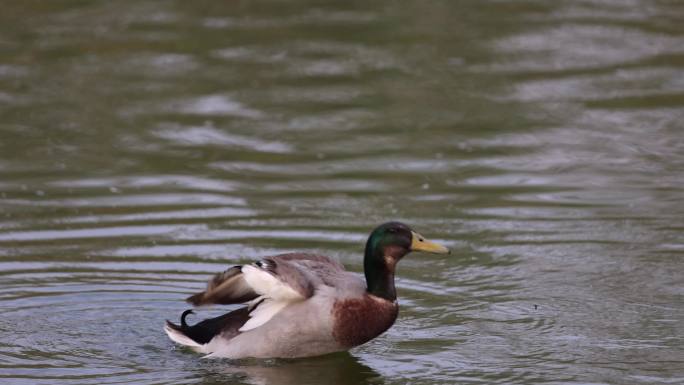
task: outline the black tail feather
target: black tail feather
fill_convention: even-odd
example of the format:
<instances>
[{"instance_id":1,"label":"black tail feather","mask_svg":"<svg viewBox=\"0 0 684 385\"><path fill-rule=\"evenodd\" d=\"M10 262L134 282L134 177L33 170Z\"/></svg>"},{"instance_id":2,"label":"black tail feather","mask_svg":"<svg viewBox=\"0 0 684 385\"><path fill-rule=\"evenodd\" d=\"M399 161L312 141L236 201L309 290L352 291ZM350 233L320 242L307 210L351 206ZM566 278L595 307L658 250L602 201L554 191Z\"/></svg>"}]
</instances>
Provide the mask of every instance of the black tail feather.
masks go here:
<instances>
[{"instance_id":1,"label":"black tail feather","mask_svg":"<svg viewBox=\"0 0 684 385\"><path fill-rule=\"evenodd\" d=\"M188 309L183 312L180 319L181 323L181 328L184 329L190 328L189 327L186 322L185 319L189 314L195 314L193 310L192 309Z\"/></svg>"},{"instance_id":2,"label":"black tail feather","mask_svg":"<svg viewBox=\"0 0 684 385\"><path fill-rule=\"evenodd\" d=\"M166 322L169 327L182 333L199 344L205 344L212 340L217 334L222 334L224 338L229 339L240 333L238 330L249 318L248 308L244 307L225 314L218 317L206 319L192 326L188 325L185 319L190 314L194 314L194 310L187 310L183 312L180 318L180 325L175 324L167 320Z\"/></svg>"}]
</instances>

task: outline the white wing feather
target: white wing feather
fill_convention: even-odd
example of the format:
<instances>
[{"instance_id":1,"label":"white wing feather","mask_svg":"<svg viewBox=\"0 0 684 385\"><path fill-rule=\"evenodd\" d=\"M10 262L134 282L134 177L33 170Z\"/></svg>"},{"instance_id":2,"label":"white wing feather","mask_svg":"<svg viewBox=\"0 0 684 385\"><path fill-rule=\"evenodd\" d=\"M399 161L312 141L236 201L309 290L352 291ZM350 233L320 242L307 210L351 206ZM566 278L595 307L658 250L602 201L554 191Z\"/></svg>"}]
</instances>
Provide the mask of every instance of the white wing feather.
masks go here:
<instances>
[{"instance_id":1,"label":"white wing feather","mask_svg":"<svg viewBox=\"0 0 684 385\"><path fill-rule=\"evenodd\" d=\"M266 323L274 316L292 302L299 301L305 299L301 294L268 272L252 265L243 265L242 270L243 276L248 285L260 296L252 302L264 300L250 313L250 319L239 330L242 332L254 329Z\"/></svg>"},{"instance_id":2,"label":"white wing feather","mask_svg":"<svg viewBox=\"0 0 684 385\"><path fill-rule=\"evenodd\" d=\"M295 290L268 272L252 265L246 265L242 267L242 273L245 280L253 289L258 294L268 299L291 301L301 300L305 298Z\"/></svg>"}]
</instances>

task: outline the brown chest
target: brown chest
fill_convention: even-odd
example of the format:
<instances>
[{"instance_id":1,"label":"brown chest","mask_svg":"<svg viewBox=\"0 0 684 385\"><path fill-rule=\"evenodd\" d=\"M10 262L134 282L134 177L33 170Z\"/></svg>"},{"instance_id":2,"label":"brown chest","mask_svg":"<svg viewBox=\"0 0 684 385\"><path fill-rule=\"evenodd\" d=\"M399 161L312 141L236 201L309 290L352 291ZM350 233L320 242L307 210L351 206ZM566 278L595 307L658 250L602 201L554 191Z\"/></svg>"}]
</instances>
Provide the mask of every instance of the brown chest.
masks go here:
<instances>
[{"instance_id":1,"label":"brown chest","mask_svg":"<svg viewBox=\"0 0 684 385\"><path fill-rule=\"evenodd\" d=\"M365 343L381 334L389 328L393 324L397 317L398 313L398 305L394 302L369 295L365 295L361 298L340 300L336 301L332 309L334 321L333 336L338 343L348 348Z\"/></svg>"}]
</instances>

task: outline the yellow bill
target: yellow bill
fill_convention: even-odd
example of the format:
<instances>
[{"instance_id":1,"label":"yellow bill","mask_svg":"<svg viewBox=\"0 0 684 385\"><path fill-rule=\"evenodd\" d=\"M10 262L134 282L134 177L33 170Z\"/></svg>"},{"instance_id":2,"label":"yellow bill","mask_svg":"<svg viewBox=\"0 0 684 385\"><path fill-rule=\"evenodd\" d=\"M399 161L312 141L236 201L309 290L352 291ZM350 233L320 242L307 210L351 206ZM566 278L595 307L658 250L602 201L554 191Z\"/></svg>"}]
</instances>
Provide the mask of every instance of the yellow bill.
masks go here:
<instances>
[{"instance_id":1,"label":"yellow bill","mask_svg":"<svg viewBox=\"0 0 684 385\"><path fill-rule=\"evenodd\" d=\"M443 254L449 254L450 250L446 247L442 245L429 241L419 234L415 232L412 232L412 236L411 251L420 251L432 253Z\"/></svg>"}]
</instances>

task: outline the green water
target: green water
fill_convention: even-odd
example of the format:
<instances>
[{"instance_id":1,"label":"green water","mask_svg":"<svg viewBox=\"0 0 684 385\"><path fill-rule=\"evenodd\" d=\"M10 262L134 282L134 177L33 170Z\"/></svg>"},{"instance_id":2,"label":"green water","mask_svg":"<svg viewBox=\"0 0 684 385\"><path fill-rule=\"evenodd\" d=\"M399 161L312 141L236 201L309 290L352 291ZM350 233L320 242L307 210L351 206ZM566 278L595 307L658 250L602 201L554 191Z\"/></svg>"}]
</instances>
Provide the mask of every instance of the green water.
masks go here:
<instances>
[{"instance_id":1,"label":"green water","mask_svg":"<svg viewBox=\"0 0 684 385\"><path fill-rule=\"evenodd\" d=\"M684 384L684 3L677 1L537 1L409 1L405 2L243 1L5 1L0 12L0 381L4 384L445 384ZM399 320L386 334L348 353L296 361L208 361L173 345L161 330L165 318L177 320L187 295L202 288L210 275L236 263L293 250L330 254L360 273L363 244L371 227L388 220L402 220L426 236L453 247L451 257L415 253L402 261L398 270ZM226 309L201 310L199 317L215 316Z\"/></svg>"}]
</instances>

